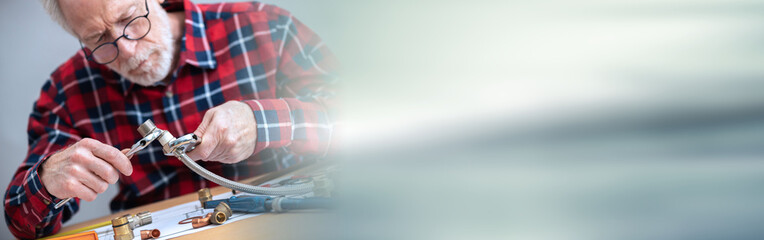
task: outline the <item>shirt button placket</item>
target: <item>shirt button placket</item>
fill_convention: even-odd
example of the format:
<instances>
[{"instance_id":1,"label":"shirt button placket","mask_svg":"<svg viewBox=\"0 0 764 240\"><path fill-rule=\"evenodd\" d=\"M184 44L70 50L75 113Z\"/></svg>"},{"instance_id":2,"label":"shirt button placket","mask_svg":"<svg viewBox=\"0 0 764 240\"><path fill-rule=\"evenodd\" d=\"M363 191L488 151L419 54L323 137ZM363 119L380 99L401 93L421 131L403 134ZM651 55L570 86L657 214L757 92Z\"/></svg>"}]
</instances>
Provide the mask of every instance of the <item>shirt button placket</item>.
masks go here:
<instances>
[{"instance_id":1,"label":"shirt button placket","mask_svg":"<svg viewBox=\"0 0 764 240\"><path fill-rule=\"evenodd\" d=\"M178 107L179 101L178 103L174 97L175 95L173 91L173 90L168 87L168 88L165 92L165 96L163 99L163 108L164 108L163 112L165 116L165 119L167 119L168 128L170 128L166 130L172 130L175 128L168 126L170 125L174 126L173 122L178 120L176 115L177 114L173 112L180 110L173 107Z\"/></svg>"}]
</instances>

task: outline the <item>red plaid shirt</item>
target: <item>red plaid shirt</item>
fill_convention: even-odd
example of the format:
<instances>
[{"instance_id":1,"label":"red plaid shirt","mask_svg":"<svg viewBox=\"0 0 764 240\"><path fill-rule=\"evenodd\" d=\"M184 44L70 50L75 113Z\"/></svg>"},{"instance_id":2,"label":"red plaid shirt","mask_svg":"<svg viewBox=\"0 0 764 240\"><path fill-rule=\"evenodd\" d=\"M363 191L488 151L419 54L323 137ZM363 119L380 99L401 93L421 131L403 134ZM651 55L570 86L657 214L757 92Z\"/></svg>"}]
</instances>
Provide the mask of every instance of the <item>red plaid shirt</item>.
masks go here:
<instances>
[{"instance_id":1,"label":"red plaid shirt","mask_svg":"<svg viewBox=\"0 0 764 240\"><path fill-rule=\"evenodd\" d=\"M27 157L16 172L5 194L5 217L11 232L18 238L36 238L54 233L78 210L79 198L55 210L53 204L61 200L49 194L38 175L39 166L49 156L83 138L92 138L121 149L128 148L141 137L135 129L148 118L160 128L167 130L176 137L195 131L207 110L228 101L239 100L249 104L256 118L258 139L253 157L236 164L223 164L212 162L198 162L215 173L233 180L238 180L281 168L300 161L324 157L328 149L333 127L327 110L333 97L335 59L319 37L283 9L257 2L212 4L194 4L188 1L169 1L162 6L169 11L185 10L185 35L181 44L178 68L174 70L171 83L162 86L144 87L132 83L105 66L86 60L81 50L59 67L45 84L30 116L28 125L29 145ZM132 176L120 176L119 192L110 205L113 212L177 196L215 185L189 170L177 158L164 156L159 143L154 143L131 159L134 170Z\"/></svg>"}]
</instances>

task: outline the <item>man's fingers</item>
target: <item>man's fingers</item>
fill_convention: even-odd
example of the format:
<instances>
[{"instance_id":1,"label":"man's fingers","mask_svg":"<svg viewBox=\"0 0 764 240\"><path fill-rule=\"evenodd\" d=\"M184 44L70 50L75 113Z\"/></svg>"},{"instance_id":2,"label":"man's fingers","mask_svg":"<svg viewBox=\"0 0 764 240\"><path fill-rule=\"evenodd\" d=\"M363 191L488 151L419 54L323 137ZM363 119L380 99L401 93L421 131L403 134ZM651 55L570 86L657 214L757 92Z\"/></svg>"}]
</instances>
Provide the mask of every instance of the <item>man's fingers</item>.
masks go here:
<instances>
[{"instance_id":1,"label":"man's fingers","mask_svg":"<svg viewBox=\"0 0 764 240\"><path fill-rule=\"evenodd\" d=\"M103 193L103 192L107 190L108 187L108 183L104 181L104 180L92 173L82 173L78 176L79 178L81 183L92 190L97 194Z\"/></svg>"},{"instance_id":2,"label":"man's fingers","mask_svg":"<svg viewBox=\"0 0 764 240\"><path fill-rule=\"evenodd\" d=\"M211 150L210 156L205 160L212 161L223 161L225 157L226 159L227 157L227 153L230 153L230 145L228 145L220 138L224 138L221 134L217 134L215 140L216 138L216 145L212 151Z\"/></svg>"},{"instance_id":3,"label":"man's fingers","mask_svg":"<svg viewBox=\"0 0 764 240\"><path fill-rule=\"evenodd\" d=\"M72 188L73 193L74 191L74 196L86 201L94 201L97 195L93 190L81 183L80 182L76 182Z\"/></svg>"},{"instance_id":4,"label":"man's fingers","mask_svg":"<svg viewBox=\"0 0 764 240\"><path fill-rule=\"evenodd\" d=\"M106 162L100 160L94 161L88 166L89 169L104 181L109 184L113 184L117 182L119 178L119 174L115 168L111 165Z\"/></svg>"},{"instance_id":5,"label":"man's fingers","mask_svg":"<svg viewBox=\"0 0 764 240\"><path fill-rule=\"evenodd\" d=\"M130 162L127 158L124 153L111 146L98 142L97 144L93 144L91 150L95 156L100 158L111 164L115 168L123 174L128 176L131 175L133 170Z\"/></svg>"},{"instance_id":6,"label":"man's fingers","mask_svg":"<svg viewBox=\"0 0 764 240\"><path fill-rule=\"evenodd\" d=\"M202 151L207 153L204 160L209 161L218 161L221 157L221 156L224 151L224 138L223 140L224 132L223 134L224 129L221 129L221 125L219 125L213 121L208 129L208 131L203 139L203 143L209 139L213 139L209 142L215 143L206 146L208 151Z\"/></svg>"}]
</instances>

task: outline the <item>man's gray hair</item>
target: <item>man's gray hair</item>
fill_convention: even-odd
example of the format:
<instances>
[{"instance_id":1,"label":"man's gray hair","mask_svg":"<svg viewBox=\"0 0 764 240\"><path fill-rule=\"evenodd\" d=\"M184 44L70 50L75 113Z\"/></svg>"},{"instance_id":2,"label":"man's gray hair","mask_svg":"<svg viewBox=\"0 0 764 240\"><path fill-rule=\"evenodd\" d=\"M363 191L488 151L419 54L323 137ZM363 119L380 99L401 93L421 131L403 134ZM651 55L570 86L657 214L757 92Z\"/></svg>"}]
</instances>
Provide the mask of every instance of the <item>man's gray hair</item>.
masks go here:
<instances>
[{"instance_id":1,"label":"man's gray hair","mask_svg":"<svg viewBox=\"0 0 764 240\"><path fill-rule=\"evenodd\" d=\"M51 18L53 20L59 24L64 30L76 37L77 36L73 31L66 21L60 7L58 0L39 0Z\"/></svg>"}]
</instances>

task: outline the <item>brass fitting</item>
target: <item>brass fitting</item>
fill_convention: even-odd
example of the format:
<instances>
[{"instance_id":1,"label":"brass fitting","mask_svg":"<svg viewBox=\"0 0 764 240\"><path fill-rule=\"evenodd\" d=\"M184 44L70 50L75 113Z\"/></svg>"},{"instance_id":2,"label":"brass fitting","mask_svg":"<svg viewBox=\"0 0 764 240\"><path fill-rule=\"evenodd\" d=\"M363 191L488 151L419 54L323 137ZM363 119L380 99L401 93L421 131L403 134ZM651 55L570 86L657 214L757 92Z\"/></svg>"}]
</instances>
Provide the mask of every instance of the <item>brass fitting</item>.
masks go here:
<instances>
[{"instance_id":1,"label":"brass fitting","mask_svg":"<svg viewBox=\"0 0 764 240\"><path fill-rule=\"evenodd\" d=\"M213 210L216 212L220 212L224 213L229 219L232 215L232 210L228 204L224 202L220 202L217 207Z\"/></svg>"},{"instance_id":2,"label":"brass fitting","mask_svg":"<svg viewBox=\"0 0 764 240\"><path fill-rule=\"evenodd\" d=\"M113 219L112 220L112 224L114 232L114 239L117 240L130 240L134 238L133 231L129 227L127 216L129 216L130 215L127 215Z\"/></svg>"},{"instance_id":3,"label":"brass fitting","mask_svg":"<svg viewBox=\"0 0 764 240\"><path fill-rule=\"evenodd\" d=\"M128 214L118 218L112 219L112 224L114 232L114 236L115 240L132 239L134 238L133 230L138 227L152 223L151 213L149 211L145 211L139 213L135 215L130 215Z\"/></svg>"},{"instance_id":4,"label":"brass fitting","mask_svg":"<svg viewBox=\"0 0 764 240\"><path fill-rule=\"evenodd\" d=\"M223 224L228 218L224 213L215 211L217 212L215 212L211 213L213 214L211 218L210 219L210 223L214 224L219 225Z\"/></svg>"},{"instance_id":5,"label":"brass fitting","mask_svg":"<svg viewBox=\"0 0 764 240\"><path fill-rule=\"evenodd\" d=\"M159 238L160 234L160 232L158 229L155 229L151 230L142 230L140 231L142 240L148 239L152 239Z\"/></svg>"},{"instance_id":6,"label":"brass fitting","mask_svg":"<svg viewBox=\"0 0 764 240\"><path fill-rule=\"evenodd\" d=\"M212 196L210 190L207 188L203 188L198 191L198 197L202 207L203 209L204 207L205 202L212 200Z\"/></svg>"},{"instance_id":7,"label":"brass fitting","mask_svg":"<svg viewBox=\"0 0 764 240\"><path fill-rule=\"evenodd\" d=\"M192 227L194 228L198 228L206 226L210 224L210 218L211 218L213 213L208 213L205 217L201 218L196 218L192 220Z\"/></svg>"},{"instance_id":8,"label":"brass fitting","mask_svg":"<svg viewBox=\"0 0 764 240\"><path fill-rule=\"evenodd\" d=\"M229 206L229 205L224 202L220 202L216 207L214 210L212 214L212 218L210 219L210 223L220 225L227 221L231 216L232 214L232 210Z\"/></svg>"}]
</instances>

